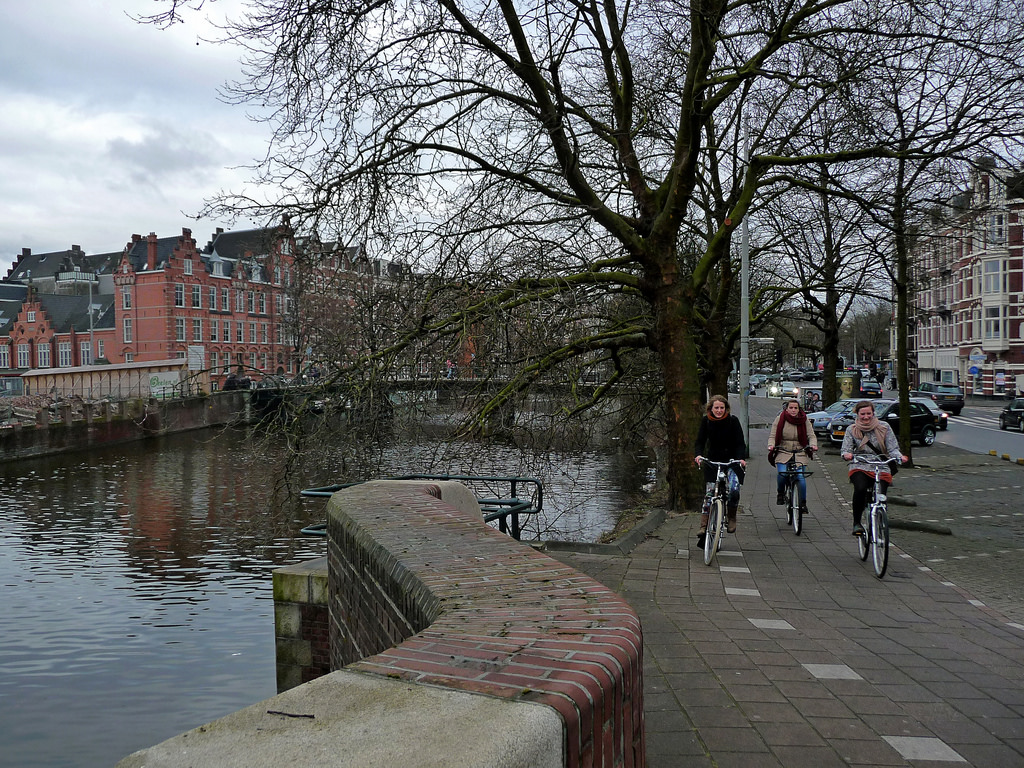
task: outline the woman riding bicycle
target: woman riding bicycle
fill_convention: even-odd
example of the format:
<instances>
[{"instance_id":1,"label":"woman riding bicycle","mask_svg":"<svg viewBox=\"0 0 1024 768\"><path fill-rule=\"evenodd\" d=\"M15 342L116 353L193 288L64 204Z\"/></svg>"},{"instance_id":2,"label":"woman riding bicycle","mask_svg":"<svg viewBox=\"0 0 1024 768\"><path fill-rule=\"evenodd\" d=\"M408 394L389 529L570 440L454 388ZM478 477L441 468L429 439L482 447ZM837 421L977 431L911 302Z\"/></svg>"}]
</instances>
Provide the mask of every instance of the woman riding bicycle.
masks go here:
<instances>
[{"instance_id":1,"label":"woman riding bicycle","mask_svg":"<svg viewBox=\"0 0 1024 768\"><path fill-rule=\"evenodd\" d=\"M740 467L729 467L728 474L727 529L730 534L736 532L739 497L739 489L743 482L747 453L742 427L737 417L731 415L727 397L714 394L706 406L706 414L701 421L695 446L695 462L700 466L705 457L712 461L724 462L736 459L740 461ZM701 517L698 545L702 547L708 524L710 499L714 491L717 469L708 463L703 468L707 491Z\"/></svg>"},{"instance_id":2,"label":"woman riding bicycle","mask_svg":"<svg viewBox=\"0 0 1024 768\"><path fill-rule=\"evenodd\" d=\"M854 455L864 455L880 459L893 458L905 462L910 459L901 453L897 437L889 426L877 419L872 401L859 401L854 408L855 421L846 431L841 448L842 458L850 463L848 472L850 481L854 488L852 500L854 526L852 535L863 536L862 516L868 495L874 484L874 472L865 465L854 462ZM885 470L880 476L883 494L893 482L892 474Z\"/></svg>"},{"instance_id":3,"label":"woman riding bicycle","mask_svg":"<svg viewBox=\"0 0 1024 768\"><path fill-rule=\"evenodd\" d=\"M773 422L770 429L767 446L769 461L777 467L777 493L776 504L780 505L785 504L785 486L789 462L795 459L800 510L803 514L807 514L806 498L807 494L807 484L803 472L814 451L818 450L817 438L804 411L801 407L798 400L794 398L787 401L783 409Z\"/></svg>"}]
</instances>

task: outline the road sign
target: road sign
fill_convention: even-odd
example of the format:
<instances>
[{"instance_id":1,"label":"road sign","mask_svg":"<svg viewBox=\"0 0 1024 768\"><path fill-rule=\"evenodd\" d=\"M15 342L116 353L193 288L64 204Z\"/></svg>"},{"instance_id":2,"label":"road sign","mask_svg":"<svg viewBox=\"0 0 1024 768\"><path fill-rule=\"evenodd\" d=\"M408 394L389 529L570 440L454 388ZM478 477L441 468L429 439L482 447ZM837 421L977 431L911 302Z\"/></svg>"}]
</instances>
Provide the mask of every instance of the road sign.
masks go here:
<instances>
[{"instance_id":1,"label":"road sign","mask_svg":"<svg viewBox=\"0 0 1024 768\"><path fill-rule=\"evenodd\" d=\"M980 373L980 369L976 366L972 366L968 369L968 373L975 376L979 374Z\"/></svg>"}]
</instances>

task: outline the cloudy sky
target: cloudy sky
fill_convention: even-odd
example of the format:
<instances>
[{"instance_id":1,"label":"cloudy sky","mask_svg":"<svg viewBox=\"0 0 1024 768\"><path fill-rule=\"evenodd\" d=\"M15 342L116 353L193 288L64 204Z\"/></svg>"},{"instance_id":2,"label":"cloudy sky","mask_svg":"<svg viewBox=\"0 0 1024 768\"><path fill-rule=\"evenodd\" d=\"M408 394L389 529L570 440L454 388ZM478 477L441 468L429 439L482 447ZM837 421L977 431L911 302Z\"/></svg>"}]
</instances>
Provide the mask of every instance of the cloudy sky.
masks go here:
<instances>
[{"instance_id":1,"label":"cloudy sky","mask_svg":"<svg viewBox=\"0 0 1024 768\"><path fill-rule=\"evenodd\" d=\"M0 247L0 277L25 246L37 253L65 250L75 243L91 254L121 250L133 233L171 236L188 226L201 246L218 226L231 227L231 223L192 219L207 198L222 189L241 190L249 174L238 166L250 163L265 150L268 128L247 118L244 107L226 105L217 98L219 85L240 75L237 50L204 42L212 34L199 15L191 15L187 24L164 30L137 24L126 14L154 13L159 7L150 0L5 0L0 3ZM224 2L207 10L223 14ZM253 222L238 222L234 228L248 228Z\"/></svg>"}]
</instances>

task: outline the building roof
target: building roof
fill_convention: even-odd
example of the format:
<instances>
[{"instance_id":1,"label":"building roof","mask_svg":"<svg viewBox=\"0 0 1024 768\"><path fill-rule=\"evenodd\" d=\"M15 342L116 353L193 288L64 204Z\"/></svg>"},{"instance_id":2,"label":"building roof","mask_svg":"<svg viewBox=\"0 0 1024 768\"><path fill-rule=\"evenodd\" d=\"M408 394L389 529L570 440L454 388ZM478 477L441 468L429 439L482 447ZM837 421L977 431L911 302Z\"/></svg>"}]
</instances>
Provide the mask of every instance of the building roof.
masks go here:
<instances>
[{"instance_id":1,"label":"building roof","mask_svg":"<svg viewBox=\"0 0 1024 768\"><path fill-rule=\"evenodd\" d=\"M77 267L81 272L102 273L109 273L114 263L120 258L121 252L101 254L85 254L78 245L74 245L69 249L62 251L33 254L29 248L24 248L9 272L6 282L15 281L25 283L29 281L42 281L55 278L60 272L71 272Z\"/></svg>"},{"instance_id":2,"label":"building roof","mask_svg":"<svg viewBox=\"0 0 1024 768\"><path fill-rule=\"evenodd\" d=\"M37 297L56 333L68 333L72 327L78 332L87 331L89 327L89 296L76 295L37 294ZM92 297L93 317L93 330L114 328L113 295L98 295ZM105 325L100 324L104 319L108 319Z\"/></svg>"},{"instance_id":3,"label":"building roof","mask_svg":"<svg viewBox=\"0 0 1024 768\"><path fill-rule=\"evenodd\" d=\"M262 228L249 230L225 232L218 230L203 249L204 254L218 256L222 258L236 261L244 258L247 252L257 258L269 255L273 250L276 239L280 236L278 229Z\"/></svg>"}]
</instances>

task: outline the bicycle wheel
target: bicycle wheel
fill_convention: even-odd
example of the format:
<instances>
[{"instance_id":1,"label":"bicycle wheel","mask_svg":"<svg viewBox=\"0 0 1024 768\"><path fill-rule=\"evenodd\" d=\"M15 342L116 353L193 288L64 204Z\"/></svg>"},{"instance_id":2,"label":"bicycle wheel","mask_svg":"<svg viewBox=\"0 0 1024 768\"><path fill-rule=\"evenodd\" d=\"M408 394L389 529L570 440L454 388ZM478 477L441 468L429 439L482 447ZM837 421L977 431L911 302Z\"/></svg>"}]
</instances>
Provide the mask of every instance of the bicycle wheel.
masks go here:
<instances>
[{"instance_id":1,"label":"bicycle wheel","mask_svg":"<svg viewBox=\"0 0 1024 768\"><path fill-rule=\"evenodd\" d=\"M801 535L802 527L802 509L799 502L799 492L794 480L790 480L790 494L789 492L790 503L789 510L794 531L797 536Z\"/></svg>"},{"instance_id":2,"label":"bicycle wheel","mask_svg":"<svg viewBox=\"0 0 1024 768\"><path fill-rule=\"evenodd\" d=\"M889 527L887 517L887 512L884 506L879 505L873 513L872 538L871 536L872 558L875 573L878 578L883 578L887 568L889 545Z\"/></svg>"},{"instance_id":3,"label":"bicycle wheel","mask_svg":"<svg viewBox=\"0 0 1024 768\"><path fill-rule=\"evenodd\" d=\"M862 561L866 561L870 551L870 539L872 535L871 526L872 514L869 508L866 517L867 517L865 529L863 533L857 537L859 556Z\"/></svg>"},{"instance_id":4,"label":"bicycle wheel","mask_svg":"<svg viewBox=\"0 0 1024 768\"><path fill-rule=\"evenodd\" d=\"M715 499L712 503L709 516L708 525L705 536L704 547L704 561L706 565L710 565L719 544L723 519L724 505L719 499Z\"/></svg>"}]
</instances>

